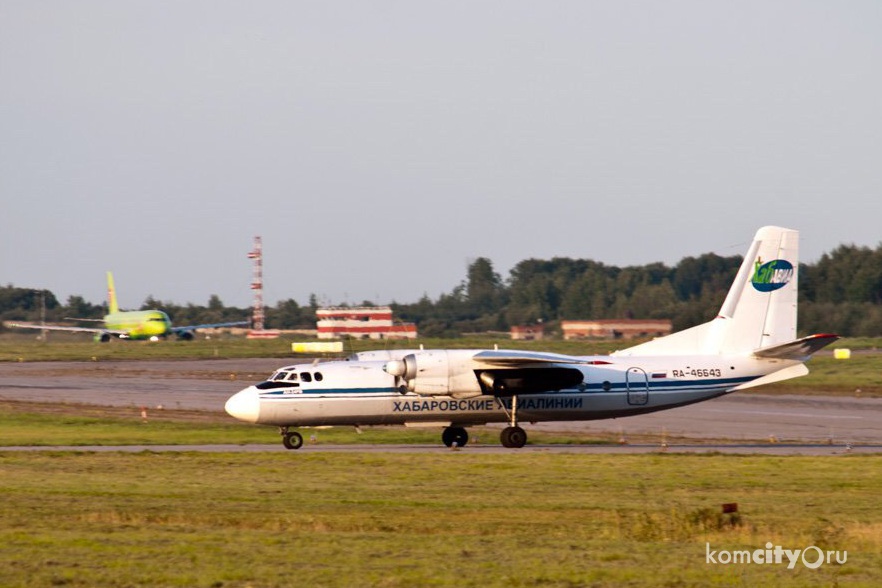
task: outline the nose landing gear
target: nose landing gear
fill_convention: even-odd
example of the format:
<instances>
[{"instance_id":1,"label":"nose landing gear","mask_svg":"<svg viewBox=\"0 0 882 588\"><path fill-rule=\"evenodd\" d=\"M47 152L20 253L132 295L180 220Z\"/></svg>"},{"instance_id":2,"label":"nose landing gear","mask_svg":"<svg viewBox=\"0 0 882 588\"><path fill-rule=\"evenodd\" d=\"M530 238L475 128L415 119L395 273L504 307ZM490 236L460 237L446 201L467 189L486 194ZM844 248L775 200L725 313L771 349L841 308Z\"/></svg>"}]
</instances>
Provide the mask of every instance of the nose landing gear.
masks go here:
<instances>
[{"instance_id":1,"label":"nose landing gear","mask_svg":"<svg viewBox=\"0 0 882 588\"><path fill-rule=\"evenodd\" d=\"M452 447L454 444L458 447L463 447L467 444L469 437L465 428L451 426L445 428L442 433L442 441L446 447Z\"/></svg>"},{"instance_id":2,"label":"nose landing gear","mask_svg":"<svg viewBox=\"0 0 882 588\"><path fill-rule=\"evenodd\" d=\"M285 448L290 450L299 449L303 444L303 438L297 431L289 431L288 427L280 427L280 432L282 436L282 442Z\"/></svg>"}]
</instances>

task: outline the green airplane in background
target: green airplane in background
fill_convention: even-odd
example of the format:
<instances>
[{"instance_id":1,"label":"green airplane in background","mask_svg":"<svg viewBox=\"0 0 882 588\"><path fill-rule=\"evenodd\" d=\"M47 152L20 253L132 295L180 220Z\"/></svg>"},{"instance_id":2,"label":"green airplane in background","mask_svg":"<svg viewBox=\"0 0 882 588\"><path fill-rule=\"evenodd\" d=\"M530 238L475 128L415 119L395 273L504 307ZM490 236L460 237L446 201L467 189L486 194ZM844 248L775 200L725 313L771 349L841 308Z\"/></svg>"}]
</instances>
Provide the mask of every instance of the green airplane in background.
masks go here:
<instances>
[{"instance_id":1,"label":"green airplane in background","mask_svg":"<svg viewBox=\"0 0 882 588\"><path fill-rule=\"evenodd\" d=\"M142 340L146 339L154 341L174 335L183 340L192 340L196 329L218 328L249 325L248 321L192 325L175 327L166 313L159 310L129 311L121 311L118 305L112 272L107 271L109 313L102 319L73 319L77 320L92 320L103 323L104 328L74 327L55 325L42 325L15 323L8 324L12 327L75 332L93 332L97 341L108 342L113 336L121 339Z\"/></svg>"}]
</instances>

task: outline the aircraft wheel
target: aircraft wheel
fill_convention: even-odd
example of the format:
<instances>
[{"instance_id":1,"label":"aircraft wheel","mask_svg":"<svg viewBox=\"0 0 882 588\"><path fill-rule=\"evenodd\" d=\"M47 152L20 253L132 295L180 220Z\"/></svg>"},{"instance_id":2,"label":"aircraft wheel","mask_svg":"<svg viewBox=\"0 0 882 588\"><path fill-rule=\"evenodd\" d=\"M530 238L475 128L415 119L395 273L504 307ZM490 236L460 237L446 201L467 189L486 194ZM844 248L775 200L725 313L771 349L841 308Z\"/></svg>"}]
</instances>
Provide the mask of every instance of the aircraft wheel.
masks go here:
<instances>
[{"instance_id":1,"label":"aircraft wheel","mask_svg":"<svg viewBox=\"0 0 882 588\"><path fill-rule=\"evenodd\" d=\"M442 441L446 447L452 447L455 442L457 447L463 447L467 444L469 437L466 429L459 427L446 427L442 434Z\"/></svg>"},{"instance_id":2,"label":"aircraft wheel","mask_svg":"<svg viewBox=\"0 0 882 588\"><path fill-rule=\"evenodd\" d=\"M526 432L520 427L514 426L516 427L507 427L502 430L500 437L502 445L507 448L521 448L526 444L527 438Z\"/></svg>"},{"instance_id":3,"label":"aircraft wheel","mask_svg":"<svg viewBox=\"0 0 882 588\"><path fill-rule=\"evenodd\" d=\"M290 450L299 449L303 444L303 438L299 433L295 432L290 432L283 435L283 444L286 448Z\"/></svg>"}]
</instances>

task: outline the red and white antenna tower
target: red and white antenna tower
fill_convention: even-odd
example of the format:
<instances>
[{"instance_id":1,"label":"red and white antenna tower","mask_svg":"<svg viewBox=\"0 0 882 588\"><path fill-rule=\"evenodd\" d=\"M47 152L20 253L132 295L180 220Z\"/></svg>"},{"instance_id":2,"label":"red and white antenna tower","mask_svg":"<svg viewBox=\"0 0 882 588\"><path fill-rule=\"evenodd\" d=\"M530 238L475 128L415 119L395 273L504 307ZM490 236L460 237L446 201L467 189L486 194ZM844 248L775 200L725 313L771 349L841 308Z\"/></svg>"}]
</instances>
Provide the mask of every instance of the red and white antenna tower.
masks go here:
<instances>
[{"instance_id":1,"label":"red and white antenna tower","mask_svg":"<svg viewBox=\"0 0 882 588\"><path fill-rule=\"evenodd\" d=\"M260 236L255 236L254 241L254 249L248 253L248 258L254 260L253 269L253 277L250 289L254 290L252 326L253 331L264 331L264 318L262 268L262 242Z\"/></svg>"},{"instance_id":2,"label":"red and white antenna tower","mask_svg":"<svg viewBox=\"0 0 882 588\"><path fill-rule=\"evenodd\" d=\"M263 299L262 260L262 243L260 235L254 238L254 249L248 253L248 258L254 260L251 288L254 292L253 305L252 328L247 334L247 338L252 339L273 339L280 336L280 331L276 330L268 330L264 328L264 321L265 317Z\"/></svg>"}]
</instances>

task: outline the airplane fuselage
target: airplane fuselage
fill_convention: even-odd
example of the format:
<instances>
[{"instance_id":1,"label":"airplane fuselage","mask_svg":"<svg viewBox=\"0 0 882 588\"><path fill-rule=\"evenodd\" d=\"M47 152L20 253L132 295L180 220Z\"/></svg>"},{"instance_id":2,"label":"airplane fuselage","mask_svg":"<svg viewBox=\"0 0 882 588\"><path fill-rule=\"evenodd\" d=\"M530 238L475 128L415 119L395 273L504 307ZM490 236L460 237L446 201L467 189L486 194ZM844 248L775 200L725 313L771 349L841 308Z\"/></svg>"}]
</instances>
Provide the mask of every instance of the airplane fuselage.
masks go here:
<instances>
[{"instance_id":1,"label":"airplane fuselage","mask_svg":"<svg viewBox=\"0 0 882 588\"><path fill-rule=\"evenodd\" d=\"M489 394L462 396L454 390L450 394L429 396L408 392L402 394L399 380L385 371L386 361L340 361L290 366L278 370L270 380L246 388L230 399L226 410L238 418L252 423L285 427L348 425L436 424L440 426L464 426L509 421L512 407L515 402L520 420L529 422L594 420L641 414L690 404L726 394L735 388L795 362L737 357L712 357L701 361L683 356L639 358L598 357L581 357L585 364L565 366L580 371L583 379L577 386L558 390L502 396ZM286 380L293 373L298 381ZM307 374L308 382L303 382L303 374Z\"/></svg>"},{"instance_id":2,"label":"airplane fuselage","mask_svg":"<svg viewBox=\"0 0 882 588\"><path fill-rule=\"evenodd\" d=\"M107 329L126 333L120 338L135 339L148 339L167 336L171 328L171 321L165 312L157 310L147 310L143 311L118 311L104 316L104 323Z\"/></svg>"}]
</instances>

